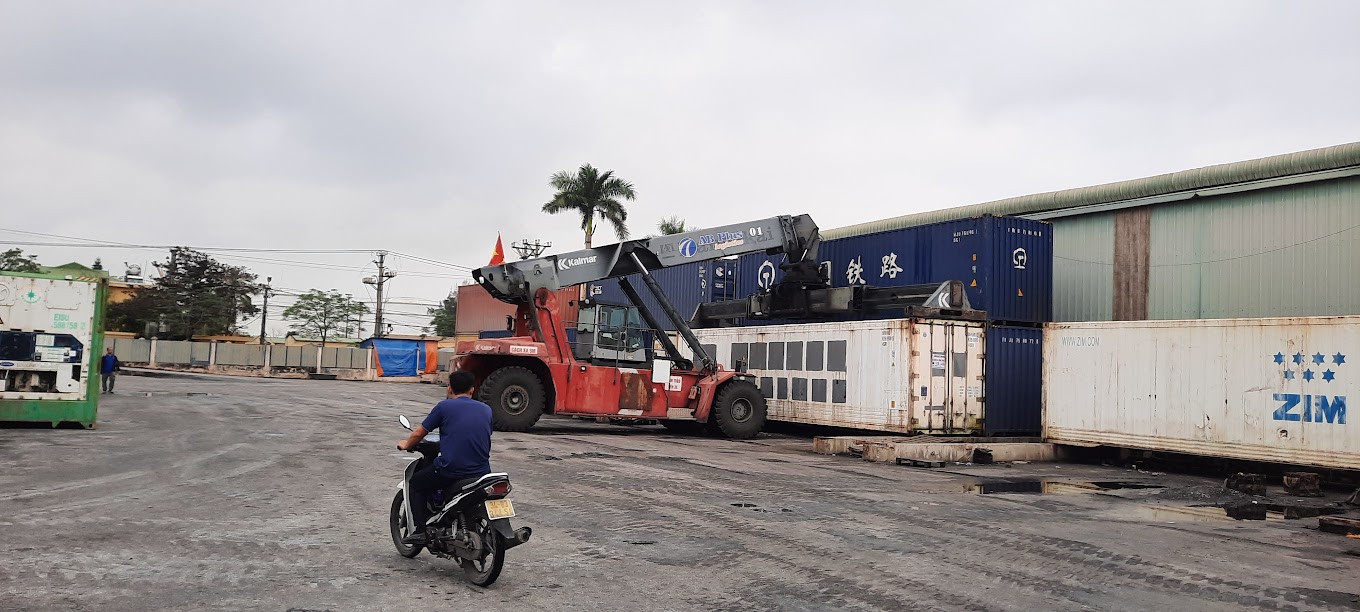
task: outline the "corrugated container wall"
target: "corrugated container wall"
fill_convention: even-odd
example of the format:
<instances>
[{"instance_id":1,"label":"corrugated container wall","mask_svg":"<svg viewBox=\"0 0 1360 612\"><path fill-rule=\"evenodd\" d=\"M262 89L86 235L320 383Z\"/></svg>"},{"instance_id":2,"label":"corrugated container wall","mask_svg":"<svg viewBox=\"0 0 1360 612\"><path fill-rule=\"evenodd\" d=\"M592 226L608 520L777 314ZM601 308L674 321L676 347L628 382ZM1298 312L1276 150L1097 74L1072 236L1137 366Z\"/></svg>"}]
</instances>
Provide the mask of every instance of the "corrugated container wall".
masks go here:
<instances>
[{"instance_id":1,"label":"corrugated container wall","mask_svg":"<svg viewBox=\"0 0 1360 612\"><path fill-rule=\"evenodd\" d=\"M986 415L984 431L987 436L1038 435L1042 430L1042 387L1043 330L1038 328L990 326L988 330L985 369L985 393Z\"/></svg>"},{"instance_id":2,"label":"corrugated container wall","mask_svg":"<svg viewBox=\"0 0 1360 612\"><path fill-rule=\"evenodd\" d=\"M689 264L656 270L651 273L665 295L683 319L688 322L701 302L734 299L745 296L736 294L736 286L732 280L737 264L737 260L716 260ZM617 280L609 279L589 285L589 296L604 303L619 304L631 304L620 288ZM628 280L642 298L645 305L662 324L664 331L675 331L674 327L639 275L629 275Z\"/></svg>"},{"instance_id":3,"label":"corrugated container wall","mask_svg":"<svg viewBox=\"0 0 1360 612\"><path fill-rule=\"evenodd\" d=\"M1347 414L1347 399L1360 390L1360 360L1353 352L1360 344L1360 317L1339 317L1052 323L1045 331L1044 358L1045 436L1056 443L1093 444L1255 461L1360 470L1360 429Z\"/></svg>"},{"instance_id":4,"label":"corrugated container wall","mask_svg":"<svg viewBox=\"0 0 1360 612\"><path fill-rule=\"evenodd\" d=\"M508 328L506 317L513 317L516 312L516 306L501 301L493 297L479 284L458 286L455 328L457 335L470 335L489 330L504 330Z\"/></svg>"},{"instance_id":5,"label":"corrugated container wall","mask_svg":"<svg viewBox=\"0 0 1360 612\"><path fill-rule=\"evenodd\" d=\"M820 252L823 267L829 270L833 287L850 285L895 286L961 280L966 284L972 308L987 311L989 320L1018 324L1038 324L1051 320L1053 285L1053 236L1050 223L1032 220L991 215L825 241ZM783 257L754 254L739 258L737 294L748 295L782 278L778 266Z\"/></svg>"}]
</instances>

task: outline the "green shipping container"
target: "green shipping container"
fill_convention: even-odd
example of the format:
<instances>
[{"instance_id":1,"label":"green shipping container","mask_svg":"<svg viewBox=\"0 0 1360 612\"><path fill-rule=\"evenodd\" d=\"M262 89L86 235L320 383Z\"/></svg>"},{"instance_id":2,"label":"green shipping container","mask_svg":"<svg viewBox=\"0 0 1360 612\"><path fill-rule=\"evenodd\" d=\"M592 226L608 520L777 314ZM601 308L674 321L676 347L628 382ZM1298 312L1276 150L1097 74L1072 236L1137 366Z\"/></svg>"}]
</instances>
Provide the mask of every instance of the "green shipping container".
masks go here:
<instances>
[{"instance_id":1,"label":"green shipping container","mask_svg":"<svg viewBox=\"0 0 1360 612\"><path fill-rule=\"evenodd\" d=\"M104 321L109 277L102 271L79 269L54 269L43 273L0 272L0 422L24 422L47 423L54 427L74 423L86 428L95 427L99 394L98 361L104 350Z\"/></svg>"}]
</instances>

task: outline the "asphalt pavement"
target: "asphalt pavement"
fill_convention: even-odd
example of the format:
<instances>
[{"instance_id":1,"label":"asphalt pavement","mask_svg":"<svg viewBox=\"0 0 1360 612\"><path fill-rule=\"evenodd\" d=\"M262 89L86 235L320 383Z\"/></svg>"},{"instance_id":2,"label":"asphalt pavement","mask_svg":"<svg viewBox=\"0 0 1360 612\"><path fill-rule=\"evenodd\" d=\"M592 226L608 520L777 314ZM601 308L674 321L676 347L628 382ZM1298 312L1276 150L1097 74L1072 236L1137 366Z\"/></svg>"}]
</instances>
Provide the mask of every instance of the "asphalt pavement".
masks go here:
<instances>
[{"instance_id":1,"label":"asphalt pavement","mask_svg":"<svg viewBox=\"0 0 1360 612\"><path fill-rule=\"evenodd\" d=\"M422 416L443 391L431 385L178 376L167 378L121 377L116 395L103 400L97 430L0 429L0 610L634 610L1360 610L1360 542L1316 531L1317 519L1232 521L1218 508L1197 508L1163 493L1217 487L1211 480L1110 467L1063 464L913 468L816 455L807 436L768 433L746 442L670 434L658 427L629 427L547 418L532 433L494 435L493 466L512 475L518 525L534 528L533 541L509 552L503 577L488 590L469 585L453 562L424 554L410 561L396 555L388 535L387 514L401 469L411 456L394 448L404 434L396 415ZM1161 488L1089 488L1090 482L1150 484Z\"/></svg>"}]
</instances>

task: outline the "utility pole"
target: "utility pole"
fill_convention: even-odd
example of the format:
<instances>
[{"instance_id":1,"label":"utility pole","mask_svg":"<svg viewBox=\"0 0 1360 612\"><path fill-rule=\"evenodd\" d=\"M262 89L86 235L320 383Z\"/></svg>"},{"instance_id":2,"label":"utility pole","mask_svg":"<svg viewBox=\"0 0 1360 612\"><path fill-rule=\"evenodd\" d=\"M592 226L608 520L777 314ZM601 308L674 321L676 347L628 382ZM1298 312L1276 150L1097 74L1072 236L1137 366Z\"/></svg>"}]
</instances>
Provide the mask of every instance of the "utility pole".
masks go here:
<instances>
[{"instance_id":1,"label":"utility pole","mask_svg":"<svg viewBox=\"0 0 1360 612\"><path fill-rule=\"evenodd\" d=\"M264 289L264 304L261 313L261 321L260 344L263 345L267 344L266 335L267 311L268 307L268 301L270 294L270 284L272 281L272 277L267 277Z\"/></svg>"},{"instance_id":2,"label":"utility pole","mask_svg":"<svg viewBox=\"0 0 1360 612\"><path fill-rule=\"evenodd\" d=\"M512 247L520 256L521 260L526 260L541 255L547 248L552 246L551 242L542 242L536 239L532 242L526 239L512 243Z\"/></svg>"},{"instance_id":3,"label":"utility pole","mask_svg":"<svg viewBox=\"0 0 1360 612\"><path fill-rule=\"evenodd\" d=\"M378 259L372 263L377 264L378 272L377 277L367 277L362 280L366 284L375 285L376 289L375 323L374 330L374 337L382 337L386 334L383 331L383 291L385 283L397 274L385 269L385 251L378 251Z\"/></svg>"}]
</instances>

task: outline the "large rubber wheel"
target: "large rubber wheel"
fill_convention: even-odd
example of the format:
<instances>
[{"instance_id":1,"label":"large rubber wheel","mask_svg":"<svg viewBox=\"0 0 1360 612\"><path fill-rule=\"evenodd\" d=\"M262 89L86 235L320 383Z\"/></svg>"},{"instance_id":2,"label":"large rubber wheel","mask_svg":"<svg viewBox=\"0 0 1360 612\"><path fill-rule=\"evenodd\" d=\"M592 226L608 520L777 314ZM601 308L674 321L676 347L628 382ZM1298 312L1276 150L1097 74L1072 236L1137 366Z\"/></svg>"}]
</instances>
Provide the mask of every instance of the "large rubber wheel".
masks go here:
<instances>
[{"instance_id":1,"label":"large rubber wheel","mask_svg":"<svg viewBox=\"0 0 1360 612\"><path fill-rule=\"evenodd\" d=\"M420 545L405 545L402 541L410 532L405 514L403 510L403 492L397 491L393 501L390 518L390 526L393 543L397 550L403 557L412 558L418 555L424 547Z\"/></svg>"},{"instance_id":2,"label":"large rubber wheel","mask_svg":"<svg viewBox=\"0 0 1360 612\"><path fill-rule=\"evenodd\" d=\"M517 432L528 431L539 419L545 410L546 394L543 383L537 375L525 368L516 366L510 366L493 371L484 381L479 391L479 399L491 407L493 416L493 426L496 431Z\"/></svg>"},{"instance_id":3,"label":"large rubber wheel","mask_svg":"<svg viewBox=\"0 0 1360 612\"><path fill-rule=\"evenodd\" d=\"M759 389L751 383L739 380L734 380L727 383L717 392L710 416L710 422L714 423L722 434L733 439L750 439L760 433L766 420L767 408L765 400Z\"/></svg>"},{"instance_id":4,"label":"large rubber wheel","mask_svg":"<svg viewBox=\"0 0 1360 612\"><path fill-rule=\"evenodd\" d=\"M505 552L504 542L501 535L484 519L478 519L476 528L484 540L486 547L486 554L480 561L473 561L459 558L459 562L470 581L478 586L485 587L490 585L497 580L503 569Z\"/></svg>"}]
</instances>

